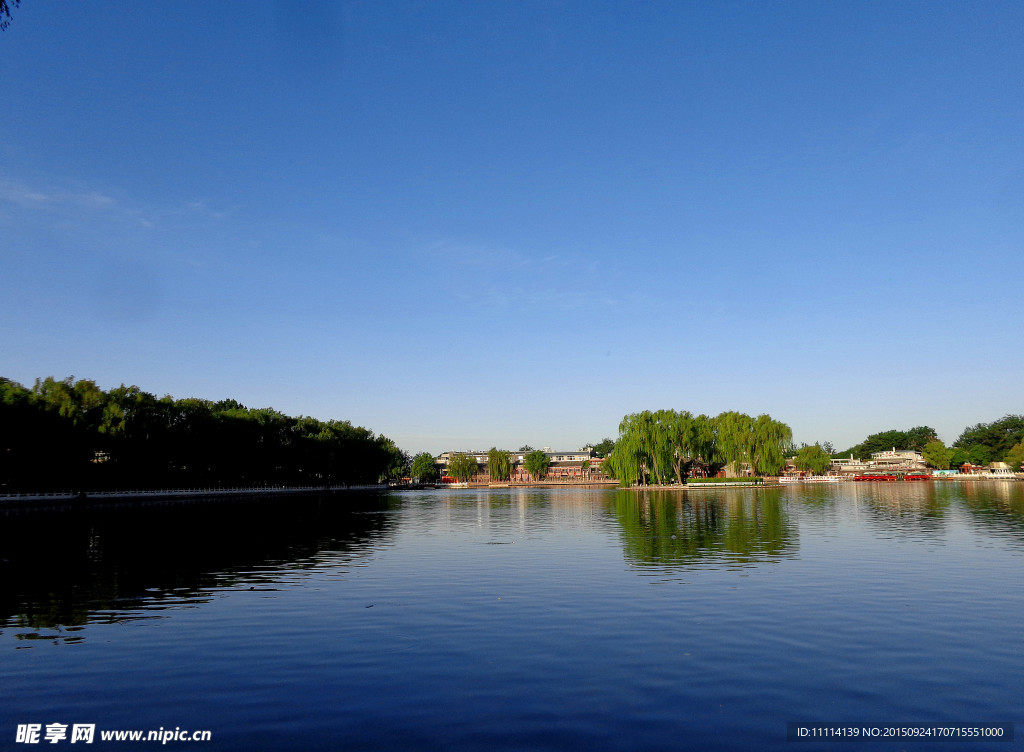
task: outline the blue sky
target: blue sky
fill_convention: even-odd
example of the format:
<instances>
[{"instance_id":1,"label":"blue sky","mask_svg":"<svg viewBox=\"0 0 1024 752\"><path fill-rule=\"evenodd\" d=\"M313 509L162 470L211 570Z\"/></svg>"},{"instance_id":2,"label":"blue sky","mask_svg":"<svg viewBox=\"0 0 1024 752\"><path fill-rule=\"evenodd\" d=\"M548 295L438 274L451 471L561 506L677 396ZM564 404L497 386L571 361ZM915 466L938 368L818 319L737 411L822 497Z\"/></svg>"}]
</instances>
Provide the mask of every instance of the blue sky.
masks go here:
<instances>
[{"instance_id":1,"label":"blue sky","mask_svg":"<svg viewBox=\"0 0 1024 752\"><path fill-rule=\"evenodd\" d=\"M840 450L877 431L928 424L951 443L966 425L1024 411L1021 284L1024 243L1024 6L1017 2L318 2L23 2L0 38L5 75L0 146L0 374L28 384L43 376L91 378L107 389L125 382L155 393L221 399L364 425L412 452L529 444L569 449L613 435L625 413L657 408L768 413L792 426L796 441L830 441Z\"/></svg>"}]
</instances>

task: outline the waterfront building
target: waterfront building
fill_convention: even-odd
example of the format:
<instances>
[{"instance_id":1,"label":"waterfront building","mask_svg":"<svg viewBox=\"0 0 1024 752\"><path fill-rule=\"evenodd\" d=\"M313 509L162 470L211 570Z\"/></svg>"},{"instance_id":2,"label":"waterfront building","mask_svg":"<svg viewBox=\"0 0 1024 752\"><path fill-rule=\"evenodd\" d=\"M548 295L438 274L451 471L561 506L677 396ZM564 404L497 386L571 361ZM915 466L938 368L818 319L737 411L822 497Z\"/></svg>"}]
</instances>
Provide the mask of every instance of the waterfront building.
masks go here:
<instances>
[{"instance_id":1,"label":"waterfront building","mask_svg":"<svg viewBox=\"0 0 1024 752\"><path fill-rule=\"evenodd\" d=\"M596 456L592 448L588 447L578 450L554 450L545 446L542 450L548 458L550 464L544 480L574 481L585 481L593 479L606 479L600 469L604 459ZM469 482L473 483L490 483L490 476L488 470L488 451L462 451L461 453L475 459L478 469ZM512 463L511 481L526 482L531 479L524 466L526 456L531 450L526 451L510 451ZM443 476L447 476L447 467L452 455L458 454L460 450L449 450L437 456L434 461Z\"/></svg>"}]
</instances>

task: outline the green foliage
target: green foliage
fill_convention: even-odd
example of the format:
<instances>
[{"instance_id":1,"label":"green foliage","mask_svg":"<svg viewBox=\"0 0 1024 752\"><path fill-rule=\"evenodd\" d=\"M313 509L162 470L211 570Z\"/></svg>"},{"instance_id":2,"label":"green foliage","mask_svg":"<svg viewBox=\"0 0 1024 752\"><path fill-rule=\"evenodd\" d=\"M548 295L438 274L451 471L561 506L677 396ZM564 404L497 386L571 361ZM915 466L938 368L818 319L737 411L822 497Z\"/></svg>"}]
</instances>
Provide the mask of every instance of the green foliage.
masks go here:
<instances>
[{"instance_id":1,"label":"green foliage","mask_svg":"<svg viewBox=\"0 0 1024 752\"><path fill-rule=\"evenodd\" d=\"M614 450L615 444L614 440L606 437L592 447L596 456L600 458L606 458Z\"/></svg>"},{"instance_id":2,"label":"green foliage","mask_svg":"<svg viewBox=\"0 0 1024 752\"><path fill-rule=\"evenodd\" d=\"M950 468L959 469L964 464L970 461L969 455L966 449L954 446L951 450Z\"/></svg>"},{"instance_id":3,"label":"green foliage","mask_svg":"<svg viewBox=\"0 0 1024 752\"><path fill-rule=\"evenodd\" d=\"M534 450L524 455L524 467L527 473L537 479L541 478L546 474L550 464L550 458L542 450Z\"/></svg>"},{"instance_id":4,"label":"green foliage","mask_svg":"<svg viewBox=\"0 0 1024 752\"><path fill-rule=\"evenodd\" d=\"M104 393L93 381L68 378L60 381L50 378L36 381L31 391L7 379L0 379L0 485L11 492L56 489L100 489L235 485L311 485L372 482L403 473L408 458L391 440L345 421L323 421L307 417L292 418L269 408L251 409L231 399L214 402L193 398L156 397L134 386L121 385Z\"/></svg>"},{"instance_id":5,"label":"green foliage","mask_svg":"<svg viewBox=\"0 0 1024 752\"><path fill-rule=\"evenodd\" d=\"M688 500L681 503L678 494L664 491L626 492L620 491L614 494L612 510L620 524L624 555L627 560L643 564L707 564L710 559L721 557L728 559L766 553L776 555L793 548L798 542L796 525L789 520L779 496L772 495L756 498L727 501L717 494L699 494L700 502Z\"/></svg>"},{"instance_id":6,"label":"green foliage","mask_svg":"<svg viewBox=\"0 0 1024 752\"><path fill-rule=\"evenodd\" d=\"M831 454L824 449L821 445L817 444L810 446L804 446L797 452L795 460L796 467L802 471L809 472L815 475L821 475L828 469L831 463Z\"/></svg>"},{"instance_id":7,"label":"green foliage","mask_svg":"<svg viewBox=\"0 0 1024 752\"><path fill-rule=\"evenodd\" d=\"M755 474L777 474L785 465L785 450L789 447L792 436L790 428L765 414L754 418L738 412L725 412L714 418L703 415L694 416L687 411L662 410L654 412L646 411L625 416L619 426L620 435L615 444L615 449L605 462L604 469L624 485L655 483L684 482L686 476L695 466L709 472L723 465L738 467L740 463L749 463Z\"/></svg>"},{"instance_id":8,"label":"green foliage","mask_svg":"<svg viewBox=\"0 0 1024 752\"><path fill-rule=\"evenodd\" d=\"M455 478L458 482L466 482L476 473L478 466L475 458L460 452L454 454L449 457L448 466L448 472L450 476Z\"/></svg>"},{"instance_id":9,"label":"green foliage","mask_svg":"<svg viewBox=\"0 0 1024 752\"><path fill-rule=\"evenodd\" d=\"M945 446L944 442L936 438L932 441L926 444L922 452L925 462L936 469L945 470L949 469L954 452Z\"/></svg>"},{"instance_id":10,"label":"green foliage","mask_svg":"<svg viewBox=\"0 0 1024 752\"><path fill-rule=\"evenodd\" d=\"M1019 472L1023 469L1021 464L1024 463L1024 441L1013 446L1005 456L1003 461L1009 465L1014 472Z\"/></svg>"},{"instance_id":11,"label":"green foliage","mask_svg":"<svg viewBox=\"0 0 1024 752\"><path fill-rule=\"evenodd\" d=\"M792 431L786 424L773 420L768 414L762 414L753 422L749 450L749 459L753 473L759 476L774 476L780 474L785 466L785 448L792 442Z\"/></svg>"},{"instance_id":12,"label":"green foliage","mask_svg":"<svg viewBox=\"0 0 1024 752\"><path fill-rule=\"evenodd\" d=\"M988 424L980 423L966 428L954 444L969 451L978 447L985 449L986 462L1004 457L1015 445L1024 441L1024 415L1007 415L998 420Z\"/></svg>"},{"instance_id":13,"label":"green foliage","mask_svg":"<svg viewBox=\"0 0 1024 752\"><path fill-rule=\"evenodd\" d=\"M922 451L926 445L937 437L935 430L927 426L919 426L906 431L890 430L870 435L861 443L845 451L838 453L841 457L847 457L853 454L856 458L867 459L873 453L895 449L900 450L911 450Z\"/></svg>"},{"instance_id":14,"label":"green foliage","mask_svg":"<svg viewBox=\"0 0 1024 752\"><path fill-rule=\"evenodd\" d=\"M980 466L988 465L992 460L992 454L989 448L983 445L976 445L967 448L968 461L972 464Z\"/></svg>"},{"instance_id":15,"label":"green foliage","mask_svg":"<svg viewBox=\"0 0 1024 752\"><path fill-rule=\"evenodd\" d=\"M510 477L512 469L512 458L510 452L492 447L488 453L488 473L491 480L506 480Z\"/></svg>"},{"instance_id":16,"label":"green foliage","mask_svg":"<svg viewBox=\"0 0 1024 752\"><path fill-rule=\"evenodd\" d=\"M427 483L432 482L437 480L439 476L438 470L433 456L426 451L415 456L412 461L410 473L412 478L420 482Z\"/></svg>"},{"instance_id":17,"label":"green foliage","mask_svg":"<svg viewBox=\"0 0 1024 752\"><path fill-rule=\"evenodd\" d=\"M397 480L403 478L409 473L411 466L411 456L406 452L397 447L392 440L382 436L379 439L382 447L388 459L388 463L380 477L380 481L389 480Z\"/></svg>"}]
</instances>

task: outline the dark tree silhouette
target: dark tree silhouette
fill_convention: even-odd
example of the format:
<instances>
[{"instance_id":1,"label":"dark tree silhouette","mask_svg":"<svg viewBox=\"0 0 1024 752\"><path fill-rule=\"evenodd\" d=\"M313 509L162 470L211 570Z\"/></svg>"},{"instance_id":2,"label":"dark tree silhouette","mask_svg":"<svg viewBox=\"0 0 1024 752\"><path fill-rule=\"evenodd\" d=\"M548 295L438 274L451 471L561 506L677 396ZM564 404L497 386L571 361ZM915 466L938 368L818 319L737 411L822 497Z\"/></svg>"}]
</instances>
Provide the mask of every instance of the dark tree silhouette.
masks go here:
<instances>
[{"instance_id":1,"label":"dark tree silhouette","mask_svg":"<svg viewBox=\"0 0 1024 752\"><path fill-rule=\"evenodd\" d=\"M20 0L0 0L0 30L5 30L10 24L11 13L10 11L12 2L14 7L18 7L20 4Z\"/></svg>"}]
</instances>

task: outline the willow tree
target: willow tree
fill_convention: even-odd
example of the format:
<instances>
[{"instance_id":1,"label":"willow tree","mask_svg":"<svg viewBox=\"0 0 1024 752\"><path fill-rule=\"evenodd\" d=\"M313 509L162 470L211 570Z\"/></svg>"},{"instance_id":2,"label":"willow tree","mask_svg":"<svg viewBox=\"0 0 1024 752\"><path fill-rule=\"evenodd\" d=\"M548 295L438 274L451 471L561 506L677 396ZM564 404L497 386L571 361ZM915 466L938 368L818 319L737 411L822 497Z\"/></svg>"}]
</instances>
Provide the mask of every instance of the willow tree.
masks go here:
<instances>
[{"instance_id":1,"label":"willow tree","mask_svg":"<svg viewBox=\"0 0 1024 752\"><path fill-rule=\"evenodd\" d=\"M676 456L679 444L676 432L679 415L675 410L659 410L650 415L649 443L653 475L656 483L662 484L670 482L676 465Z\"/></svg>"},{"instance_id":2,"label":"willow tree","mask_svg":"<svg viewBox=\"0 0 1024 752\"><path fill-rule=\"evenodd\" d=\"M694 462L694 449L696 444L695 423L692 414L688 411L677 412L673 410L663 411L662 419L668 437L672 447L672 465L677 480L681 485L684 481L684 469Z\"/></svg>"},{"instance_id":3,"label":"willow tree","mask_svg":"<svg viewBox=\"0 0 1024 752\"><path fill-rule=\"evenodd\" d=\"M466 482L476 473L478 465L475 458L464 453L458 452L449 457L448 464L448 473L459 482Z\"/></svg>"},{"instance_id":4,"label":"willow tree","mask_svg":"<svg viewBox=\"0 0 1024 752\"><path fill-rule=\"evenodd\" d=\"M639 482L644 483L644 462L641 453L632 440L620 435L615 447L611 454L606 457L602 467L603 471L619 481L621 486L629 486Z\"/></svg>"},{"instance_id":5,"label":"willow tree","mask_svg":"<svg viewBox=\"0 0 1024 752\"><path fill-rule=\"evenodd\" d=\"M488 473L491 480L506 480L510 477L512 469L512 460L510 452L492 447L488 453Z\"/></svg>"},{"instance_id":6,"label":"willow tree","mask_svg":"<svg viewBox=\"0 0 1024 752\"><path fill-rule=\"evenodd\" d=\"M718 449L714 418L701 414L693 418L691 425L691 453L692 465L698 465L705 471L712 466L721 462L721 457Z\"/></svg>"},{"instance_id":7,"label":"willow tree","mask_svg":"<svg viewBox=\"0 0 1024 752\"><path fill-rule=\"evenodd\" d=\"M752 423L748 449L750 466L755 475L765 475L774 476L779 474L785 466L786 452L792 441L792 432L788 425L773 419L768 414L761 414Z\"/></svg>"},{"instance_id":8,"label":"willow tree","mask_svg":"<svg viewBox=\"0 0 1024 752\"><path fill-rule=\"evenodd\" d=\"M652 435L654 423L652 413L646 412L625 415L619 426L619 437L614 450L605 463L612 473L624 486L636 483L646 485L654 463L652 455L654 444Z\"/></svg>"},{"instance_id":9,"label":"willow tree","mask_svg":"<svg viewBox=\"0 0 1024 752\"><path fill-rule=\"evenodd\" d=\"M751 445L754 421L749 415L729 410L718 415L714 420L716 443L716 448L722 462L732 469L727 471L728 475L737 475L741 463L751 463Z\"/></svg>"},{"instance_id":10,"label":"willow tree","mask_svg":"<svg viewBox=\"0 0 1024 752\"><path fill-rule=\"evenodd\" d=\"M741 463L748 463L755 474L776 474L784 467L786 450L791 440L791 432L788 426L764 414L755 419L746 414L733 411L722 413L713 419L703 414L695 417L688 411L661 410L633 413L625 416L619 426L620 435L606 463L609 472L624 485L669 482L673 477L682 484L691 466L729 465L735 475Z\"/></svg>"}]
</instances>

